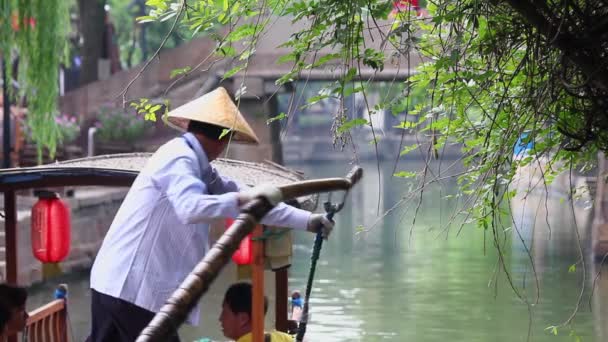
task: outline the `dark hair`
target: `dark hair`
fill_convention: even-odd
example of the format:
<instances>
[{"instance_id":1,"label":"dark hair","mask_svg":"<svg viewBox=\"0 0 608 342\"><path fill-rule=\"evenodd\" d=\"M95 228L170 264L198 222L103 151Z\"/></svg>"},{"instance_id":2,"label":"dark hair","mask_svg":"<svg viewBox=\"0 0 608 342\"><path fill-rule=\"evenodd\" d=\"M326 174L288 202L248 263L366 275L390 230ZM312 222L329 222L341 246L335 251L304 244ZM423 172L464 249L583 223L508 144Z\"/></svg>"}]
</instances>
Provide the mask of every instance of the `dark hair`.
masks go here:
<instances>
[{"instance_id":1,"label":"dark hair","mask_svg":"<svg viewBox=\"0 0 608 342\"><path fill-rule=\"evenodd\" d=\"M11 312L8 308L3 305L0 305L0 336L4 331L7 325L11 318Z\"/></svg>"},{"instance_id":2,"label":"dark hair","mask_svg":"<svg viewBox=\"0 0 608 342\"><path fill-rule=\"evenodd\" d=\"M236 283L230 286L227 290L224 297L224 301L228 306L233 313L248 313L251 317L252 313L252 293L253 291L251 283L240 282L242 283ZM268 301L265 295L264 300L264 314L266 314L268 307Z\"/></svg>"},{"instance_id":3,"label":"dark hair","mask_svg":"<svg viewBox=\"0 0 608 342\"><path fill-rule=\"evenodd\" d=\"M193 133L201 134L211 139L220 140L220 136L221 136L225 128L220 126L201 122L192 120L190 120L188 124L187 131ZM222 138L226 138L230 136L230 133Z\"/></svg>"},{"instance_id":4,"label":"dark hair","mask_svg":"<svg viewBox=\"0 0 608 342\"><path fill-rule=\"evenodd\" d=\"M26 289L22 287L6 284L0 284L0 305L10 310L19 307L24 306L27 300L28 294Z\"/></svg>"}]
</instances>

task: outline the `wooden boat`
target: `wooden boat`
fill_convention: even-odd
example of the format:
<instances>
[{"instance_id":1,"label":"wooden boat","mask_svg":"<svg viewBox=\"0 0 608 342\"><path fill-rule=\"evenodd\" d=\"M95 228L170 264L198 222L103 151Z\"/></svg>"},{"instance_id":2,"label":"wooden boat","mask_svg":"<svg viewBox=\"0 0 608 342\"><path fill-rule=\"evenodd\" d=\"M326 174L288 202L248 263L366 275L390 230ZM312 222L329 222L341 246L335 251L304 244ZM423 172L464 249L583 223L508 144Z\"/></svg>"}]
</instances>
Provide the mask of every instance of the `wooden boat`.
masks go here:
<instances>
[{"instance_id":1,"label":"wooden boat","mask_svg":"<svg viewBox=\"0 0 608 342\"><path fill-rule=\"evenodd\" d=\"M22 190L66 186L122 186L129 187L151 154L143 153L128 153L85 158L32 167L5 169L0 170L0 190L4 195L6 254L6 282L16 284L18 267L17 260L17 215L16 204L17 192ZM218 159L212 163L222 175L228 176L244 184L251 186L269 183L278 186L292 183L303 179L301 174L270 162L264 163L255 163L223 159ZM63 299L57 299L31 312L27 325L28 342L54 341L68 341L67 302ZM287 311L287 270L275 271L276 291L276 330L287 331L289 326ZM312 211L316 205L316 198L311 196L298 197L299 206ZM263 295L263 278L253 273L254 292ZM261 272L263 272L263 254L259 254L262 249L261 243L256 243L257 260L262 262ZM16 342L16 336L9 339Z\"/></svg>"}]
</instances>

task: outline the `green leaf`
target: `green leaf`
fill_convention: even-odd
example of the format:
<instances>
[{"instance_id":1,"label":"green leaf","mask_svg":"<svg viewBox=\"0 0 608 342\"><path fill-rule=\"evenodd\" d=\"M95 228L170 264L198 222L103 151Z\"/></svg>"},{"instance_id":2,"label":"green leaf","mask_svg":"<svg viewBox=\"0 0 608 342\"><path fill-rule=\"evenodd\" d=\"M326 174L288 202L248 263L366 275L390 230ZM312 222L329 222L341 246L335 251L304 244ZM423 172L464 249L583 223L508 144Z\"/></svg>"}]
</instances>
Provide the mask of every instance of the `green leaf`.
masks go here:
<instances>
[{"instance_id":1,"label":"green leaf","mask_svg":"<svg viewBox=\"0 0 608 342\"><path fill-rule=\"evenodd\" d=\"M337 53L331 53L333 54L328 54L320 57L317 61L314 62L312 66L313 68L316 67L320 66L332 60L337 59L341 57L341 54Z\"/></svg>"},{"instance_id":2,"label":"green leaf","mask_svg":"<svg viewBox=\"0 0 608 342\"><path fill-rule=\"evenodd\" d=\"M255 48L248 48L247 50L242 53L239 57L239 60L246 60L250 58L251 56L255 54L256 50Z\"/></svg>"},{"instance_id":3,"label":"green leaf","mask_svg":"<svg viewBox=\"0 0 608 342\"><path fill-rule=\"evenodd\" d=\"M153 22L157 20L158 19L152 16L139 16L141 17L137 17L136 20L139 23L144 23Z\"/></svg>"},{"instance_id":4,"label":"green leaf","mask_svg":"<svg viewBox=\"0 0 608 342\"><path fill-rule=\"evenodd\" d=\"M569 273L573 273L576 272L576 264L572 264L569 268L568 271Z\"/></svg>"},{"instance_id":5,"label":"green leaf","mask_svg":"<svg viewBox=\"0 0 608 342\"><path fill-rule=\"evenodd\" d=\"M364 89L365 88L361 86L355 87L351 86L347 86L344 90L342 94L342 95L344 98L348 97L354 93L359 93L363 91Z\"/></svg>"},{"instance_id":6,"label":"green leaf","mask_svg":"<svg viewBox=\"0 0 608 342\"><path fill-rule=\"evenodd\" d=\"M341 80L343 83L347 83L351 81L357 74L357 68L350 68L347 72L343 79Z\"/></svg>"},{"instance_id":7,"label":"green leaf","mask_svg":"<svg viewBox=\"0 0 608 342\"><path fill-rule=\"evenodd\" d=\"M238 65L234 67L225 73L222 79L223 80L227 79L233 76L237 73L244 69L247 65L247 63L243 63L245 64Z\"/></svg>"},{"instance_id":8,"label":"green leaf","mask_svg":"<svg viewBox=\"0 0 608 342\"><path fill-rule=\"evenodd\" d=\"M361 118L351 120L347 121L343 124L337 129L337 132L341 134L357 126L360 126L368 124L368 120Z\"/></svg>"},{"instance_id":9,"label":"green leaf","mask_svg":"<svg viewBox=\"0 0 608 342\"><path fill-rule=\"evenodd\" d=\"M289 53L284 55L283 55L280 57L278 59L276 63L279 64L281 64L289 62L296 61L296 54L294 53Z\"/></svg>"},{"instance_id":10,"label":"green leaf","mask_svg":"<svg viewBox=\"0 0 608 342\"><path fill-rule=\"evenodd\" d=\"M227 42L235 42L254 35L256 30L256 26L251 24L243 24L232 31L226 38Z\"/></svg>"},{"instance_id":11,"label":"green leaf","mask_svg":"<svg viewBox=\"0 0 608 342\"><path fill-rule=\"evenodd\" d=\"M413 128L419 125L418 124L417 122L412 122L403 120L399 125L393 126L394 128L405 129Z\"/></svg>"},{"instance_id":12,"label":"green leaf","mask_svg":"<svg viewBox=\"0 0 608 342\"><path fill-rule=\"evenodd\" d=\"M166 9L167 7L167 0L147 0L146 3L147 6L154 7L160 9Z\"/></svg>"},{"instance_id":13,"label":"green leaf","mask_svg":"<svg viewBox=\"0 0 608 342\"><path fill-rule=\"evenodd\" d=\"M178 12L177 11L173 11L165 14L160 18L160 22L164 22L172 18L178 14Z\"/></svg>"},{"instance_id":14,"label":"green leaf","mask_svg":"<svg viewBox=\"0 0 608 342\"><path fill-rule=\"evenodd\" d=\"M280 120L287 118L287 115L283 112L282 112L276 116L271 118L267 120L267 124L269 124L275 121Z\"/></svg>"},{"instance_id":15,"label":"green leaf","mask_svg":"<svg viewBox=\"0 0 608 342\"><path fill-rule=\"evenodd\" d=\"M187 66L188 67L173 69L170 73L170 77L171 79L179 75L182 75L188 73L191 69L191 67Z\"/></svg>"},{"instance_id":16,"label":"green leaf","mask_svg":"<svg viewBox=\"0 0 608 342\"><path fill-rule=\"evenodd\" d=\"M324 99L331 97L331 95L327 94L322 94L314 96L313 96L308 99L307 102L310 105L314 104Z\"/></svg>"},{"instance_id":17,"label":"green leaf","mask_svg":"<svg viewBox=\"0 0 608 342\"><path fill-rule=\"evenodd\" d=\"M220 140L224 137L231 132L231 129L228 129L224 128L218 139L219 140Z\"/></svg>"},{"instance_id":18,"label":"green leaf","mask_svg":"<svg viewBox=\"0 0 608 342\"><path fill-rule=\"evenodd\" d=\"M372 69L382 71L384 67L384 61L385 57L383 52L379 51L369 48L367 48L364 52L363 60L363 64L372 68Z\"/></svg>"},{"instance_id":19,"label":"green leaf","mask_svg":"<svg viewBox=\"0 0 608 342\"><path fill-rule=\"evenodd\" d=\"M415 172L401 171L400 172L394 173L393 176L403 178L411 178L416 177L417 174Z\"/></svg>"},{"instance_id":20,"label":"green leaf","mask_svg":"<svg viewBox=\"0 0 608 342\"><path fill-rule=\"evenodd\" d=\"M156 114L152 113L145 113L144 116L144 120L149 121L156 122Z\"/></svg>"},{"instance_id":21,"label":"green leaf","mask_svg":"<svg viewBox=\"0 0 608 342\"><path fill-rule=\"evenodd\" d=\"M414 144L410 146L405 146L400 153L400 157L401 156L405 155L418 148L418 144Z\"/></svg>"},{"instance_id":22,"label":"green leaf","mask_svg":"<svg viewBox=\"0 0 608 342\"><path fill-rule=\"evenodd\" d=\"M278 79L275 82L276 85L283 85L290 82L294 81L294 78L296 74L296 73L291 72L293 73L288 73L282 76Z\"/></svg>"},{"instance_id":23,"label":"green leaf","mask_svg":"<svg viewBox=\"0 0 608 342\"><path fill-rule=\"evenodd\" d=\"M217 54L222 57L232 57L236 55L236 50L234 47L230 46L223 46L217 48L216 51Z\"/></svg>"},{"instance_id":24,"label":"green leaf","mask_svg":"<svg viewBox=\"0 0 608 342\"><path fill-rule=\"evenodd\" d=\"M553 335L557 336L558 334L558 327L556 326L550 326L544 329L550 331Z\"/></svg>"},{"instance_id":25,"label":"green leaf","mask_svg":"<svg viewBox=\"0 0 608 342\"><path fill-rule=\"evenodd\" d=\"M156 104L158 105L155 105L150 108L149 107L149 112L154 113L155 113L160 109L161 109L162 106L160 104Z\"/></svg>"}]
</instances>

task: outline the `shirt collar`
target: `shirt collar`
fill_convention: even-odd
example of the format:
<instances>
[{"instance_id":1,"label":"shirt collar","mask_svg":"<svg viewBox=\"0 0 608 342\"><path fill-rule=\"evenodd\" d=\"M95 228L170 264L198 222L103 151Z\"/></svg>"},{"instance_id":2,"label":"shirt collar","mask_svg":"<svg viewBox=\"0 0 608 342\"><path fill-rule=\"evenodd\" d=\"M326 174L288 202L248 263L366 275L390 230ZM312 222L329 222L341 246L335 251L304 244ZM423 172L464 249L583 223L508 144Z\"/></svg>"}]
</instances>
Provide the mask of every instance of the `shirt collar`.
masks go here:
<instances>
[{"instance_id":1,"label":"shirt collar","mask_svg":"<svg viewBox=\"0 0 608 342\"><path fill-rule=\"evenodd\" d=\"M183 137L186 141L188 145L192 148L196 155L200 165L201 171L202 172L206 171L210 165L207 157L200 143L196 137L192 133L188 132L183 135Z\"/></svg>"},{"instance_id":2,"label":"shirt collar","mask_svg":"<svg viewBox=\"0 0 608 342\"><path fill-rule=\"evenodd\" d=\"M251 332L240 337L236 342L251 342L252 340L252 336Z\"/></svg>"}]
</instances>

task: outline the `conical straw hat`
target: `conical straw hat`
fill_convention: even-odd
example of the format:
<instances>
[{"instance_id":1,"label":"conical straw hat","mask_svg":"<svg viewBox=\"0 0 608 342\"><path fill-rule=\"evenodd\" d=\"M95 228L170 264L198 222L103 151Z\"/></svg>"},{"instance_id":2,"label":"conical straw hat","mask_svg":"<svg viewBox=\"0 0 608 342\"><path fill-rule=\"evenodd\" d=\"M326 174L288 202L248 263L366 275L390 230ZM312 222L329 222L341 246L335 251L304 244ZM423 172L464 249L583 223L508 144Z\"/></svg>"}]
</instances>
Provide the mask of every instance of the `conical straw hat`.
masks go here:
<instances>
[{"instance_id":1,"label":"conical straw hat","mask_svg":"<svg viewBox=\"0 0 608 342\"><path fill-rule=\"evenodd\" d=\"M234 132L232 141L237 142L255 144L259 144L259 139L244 118L226 91L223 87L218 87L217 89L202 96L173 110L168 113L168 119L169 125L183 131L187 129L189 121L192 120L211 124L230 129Z\"/></svg>"}]
</instances>

